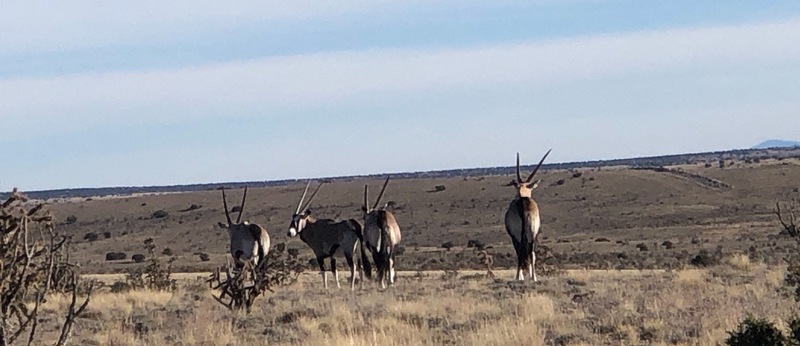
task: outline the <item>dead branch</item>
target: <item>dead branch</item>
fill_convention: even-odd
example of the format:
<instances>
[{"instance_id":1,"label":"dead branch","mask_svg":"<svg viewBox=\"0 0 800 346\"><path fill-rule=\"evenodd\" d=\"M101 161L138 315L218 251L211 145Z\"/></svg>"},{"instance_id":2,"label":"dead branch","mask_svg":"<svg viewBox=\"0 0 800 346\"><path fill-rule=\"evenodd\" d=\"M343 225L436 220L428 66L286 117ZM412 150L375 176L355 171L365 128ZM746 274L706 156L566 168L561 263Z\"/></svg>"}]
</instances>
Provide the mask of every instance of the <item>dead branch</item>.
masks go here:
<instances>
[{"instance_id":1,"label":"dead branch","mask_svg":"<svg viewBox=\"0 0 800 346\"><path fill-rule=\"evenodd\" d=\"M486 266L487 270L486 274L486 278L494 279L496 277L495 276L492 271L492 267L494 262L493 255L489 254L487 250L482 250L478 252L478 257L480 261L480 263Z\"/></svg>"},{"instance_id":2,"label":"dead branch","mask_svg":"<svg viewBox=\"0 0 800 346\"><path fill-rule=\"evenodd\" d=\"M306 266L297 258L296 254L286 252L285 244L277 244L267 255L264 261L260 262L258 266L254 266L249 262L239 269L229 263L225 266L215 270L207 281L211 290L219 290L219 295L211 294L215 300L230 310L237 311L244 308L248 314L256 299L267 291L272 292L274 288L293 284Z\"/></svg>"},{"instance_id":3,"label":"dead branch","mask_svg":"<svg viewBox=\"0 0 800 346\"><path fill-rule=\"evenodd\" d=\"M798 239L800 235L797 228L797 222L795 214L796 204L796 200L792 200L792 204L788 206L788 215L785 215L786 212L781 210L781 203L776 201L776 206L775 213L784 229L792 238ZM783 218L786 217L786 220Z\"/></svg>"},{"instance_id":4,"label":"dead branch","mask_svg":"<svg viewBox=\"0 0 800 346\"><path fill-rule=\"evenodd\" d=\"M15 189L7 200L0 204L0 346L14 344L16 340L27 333L27 345L33 344L38 328L40 308L50 293L63 292L63 287L71 287L73 304L68 308L66 320L62 326L62 334L57 345L64 345L70 337L75 318L83 312L88 304L91 291L90 287L86 300L76 309L78 275L75 271L76 266L69 263L66 244L67 239L53 231L53 217L42 209L44 205L40 204L30 208L26 207L27 198ZM32 236L32 228L39 231L39 237ZM45 238L43 230L50 236Z\"/></svg>"}]
</instances>

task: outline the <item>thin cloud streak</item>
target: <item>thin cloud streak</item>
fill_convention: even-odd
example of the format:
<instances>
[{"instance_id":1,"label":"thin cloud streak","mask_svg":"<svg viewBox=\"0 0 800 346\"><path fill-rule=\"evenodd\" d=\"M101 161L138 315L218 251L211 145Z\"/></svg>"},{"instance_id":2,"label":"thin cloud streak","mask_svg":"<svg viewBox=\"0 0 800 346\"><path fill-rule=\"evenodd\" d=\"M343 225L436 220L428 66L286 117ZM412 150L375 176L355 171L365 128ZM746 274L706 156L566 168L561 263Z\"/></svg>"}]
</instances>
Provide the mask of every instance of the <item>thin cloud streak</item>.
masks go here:
<instances>
[{"instance_id":1,"label":"thin cloud streak","mask_svg":"<svg viewBox=\"0 0 800 346\"><path fill-rule=\"evenodd\" d=\"M52 78L22 78L0 81L0 116L11 126L0 129L0 137L10 140L34 131L52 132L69 131L89 123L99 126L121 126L158 121L177 123L232 115L241 117L246 112L291 115L294 110L312 105L322 108L379 96L413 94L445 89L476 88L491 88L503 85L522 85L532 88L544 88L554 83L641 73L667 74L673 69L750 65L767 65L800 60L800 46L791 44L789 34L800 32L800 18L776 23L656 31L594 36L538 42L493 45L441 50L385 49L290 56L168 70L67 76Z\"/></svg>"}]
</instances>

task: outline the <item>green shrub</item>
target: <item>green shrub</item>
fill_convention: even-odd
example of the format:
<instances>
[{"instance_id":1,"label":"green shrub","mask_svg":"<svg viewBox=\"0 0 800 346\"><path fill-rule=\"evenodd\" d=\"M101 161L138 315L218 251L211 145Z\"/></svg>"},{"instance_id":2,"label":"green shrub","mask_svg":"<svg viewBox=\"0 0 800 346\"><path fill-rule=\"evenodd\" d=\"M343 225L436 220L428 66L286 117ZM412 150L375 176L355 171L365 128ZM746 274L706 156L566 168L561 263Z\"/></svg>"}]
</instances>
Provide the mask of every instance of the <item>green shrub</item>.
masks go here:
<instances>
[{"instance_id":1,"label":"green shrub","mask_svg":"<svg viewBox=\"0 0 800 346\"><path fill-rule=\"evenodd\" d=\"M772 323L764 319L757 319L752 316L748 316L744 321L740 323L737 330L728 333L729 335L725 342L727 346L786 346L791 345L787 339L779 329Z\"/></svg>"}]
</instances>

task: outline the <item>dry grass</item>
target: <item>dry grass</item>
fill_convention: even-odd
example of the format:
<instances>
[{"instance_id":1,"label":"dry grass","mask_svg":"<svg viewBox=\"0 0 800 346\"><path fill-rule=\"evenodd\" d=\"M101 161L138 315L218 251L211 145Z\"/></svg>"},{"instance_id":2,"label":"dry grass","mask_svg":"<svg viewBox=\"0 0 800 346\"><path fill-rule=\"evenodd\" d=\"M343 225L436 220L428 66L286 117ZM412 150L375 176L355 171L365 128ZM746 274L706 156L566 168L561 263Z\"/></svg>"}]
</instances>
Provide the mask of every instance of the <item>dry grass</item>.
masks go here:
<instances>
[{"instance_id":1,"label":"dry grass","mask_svg":"<svg viewBox=\"0 0 800 346\"><path fill-rule=\"evenodd\" d=\"M599 271L577 270L545 278L539 284L508 281L512 273L500 272L500 279L492 281L471 274L445 280L434 272L420 277L406 272L394 288L378 292L374 287L353 293L346 289L322 290L317 275L304 275L300 282L259 300L250 315L232 314L213 300L208 289L199 282L186 279L176 293L139 291L120 294L101 292L94 297L87 315L80 320L72 343L78 345L245 345L253 344L384 345L613 345L718 345L748 312L775 321L786 319L791 315L794 302L782 294L781 286L785 268L753 263L734 257L717 267L674 271L653 270ZM47 315L58 311L66 302L54 297L44 306Z\"/></svg>"}]
</instances>

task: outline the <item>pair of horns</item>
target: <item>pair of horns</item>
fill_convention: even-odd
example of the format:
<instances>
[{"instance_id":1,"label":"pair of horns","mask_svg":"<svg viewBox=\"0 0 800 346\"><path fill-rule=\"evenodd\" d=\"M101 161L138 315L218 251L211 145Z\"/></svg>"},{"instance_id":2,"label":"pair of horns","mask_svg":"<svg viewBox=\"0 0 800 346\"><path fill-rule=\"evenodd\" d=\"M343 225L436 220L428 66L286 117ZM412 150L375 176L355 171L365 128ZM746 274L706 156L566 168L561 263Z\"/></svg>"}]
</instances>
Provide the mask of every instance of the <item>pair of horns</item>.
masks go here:
<instances>
[{"instance_id":1,"label":"pair of horns","mask_svg":"<svg viewBox=\"0 0 800 346\"><path fill-rule=\"evenodd\" d=\"M527 179L523 181L521 176L520 169L520 162L519 153L517 153L516 160L516 167L517 183L530 183L537 172L552 149L549 149L541 159L537 165Z\"/></svg>"},{"instance_id":2,"label":"pair of horns","mask_svg":"<svg viewBox=\"0 0 800 346\"><path fill-rule=\"evenodd\" d=\"M376 209L384 195L385 191L390 179L390 176L387 176L382 188L382 189L375 203L372 208L373 210ZM364 208L367 208L368 204L368 185L365 185L364 194L364 205L363 203Z\"/></svg>"},{"instance_id":3,"label":"pair of horns","mask_svg":"<svg viewBox=\"0 0 800 346\"><path fill-rule=\"evenodd\" d=\"M309 188L311 181L309 179L296 209L295 214L300 214L302 210L303 211L307 210L307 209L320 189L324 182L321 182L314 192L312 194L308 201L303 206L303 202L305 198Z\"/></svg>"},{"instance_id":4,"label":"pair of horns","mask_svg":"<svg viewBox=\"0 0 800 346\"><path fill-rule=\"evenodd\" d=\"M233 224L232 223L228 208L226 199L225 188L221 186L223 201L223 203L225 211L226 218L229 225ZM247 191L248 189L246 185L245 187L243 197L236 223L239 224L241 220L241 218L244 208L247 195Z\"/></svg>"}]
</instances>

